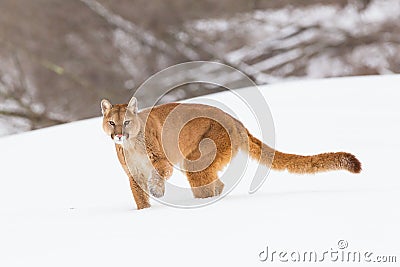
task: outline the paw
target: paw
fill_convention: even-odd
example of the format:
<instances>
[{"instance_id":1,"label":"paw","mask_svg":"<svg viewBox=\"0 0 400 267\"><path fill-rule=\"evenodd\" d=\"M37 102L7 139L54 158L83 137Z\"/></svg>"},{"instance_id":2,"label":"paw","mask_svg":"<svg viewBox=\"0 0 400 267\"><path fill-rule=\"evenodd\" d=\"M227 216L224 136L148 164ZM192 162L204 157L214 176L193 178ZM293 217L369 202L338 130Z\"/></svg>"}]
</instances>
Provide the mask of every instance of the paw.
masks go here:
<instances>
[{"instance_id":1,"label":"paw","mask_svg":"<svg viewBox=\"0 0 400 267\"><path fill-rule=\"evenodd\" d=\"M215 196L219 196L222 192L224 188L224 183L222 183L219 179L214 182L215 184L214 190L215 194Z\"/></svg>"},{"instance_id":2,"label":"paw","mask_svg":"<svg viewBox=\"0 0 400 267\"><path fill-rule=\"evenodd\" d=\"M150 203L146 202L147 203L137 203L137 210L139 210L149 208L151 207Z\"/></svg>"},{"instance_id":3,"label":"paw","mask_svg":"<svg viewBox=\"0 0 400 267\"><path fill-rule=\"evenodd\" d=\"M164 179L155 173L153 173L151 178L149 180L149 191L151 195L157 198L164 196L165 190L165 186Z\"/></svg>"},{"instance_id":4,"label":"paw","mask_svg":"<svg viewBox=\"0 0 400 267\"><path fill-rule=\"evenodd\" d=\"M164 196L165 192L165 188L164 187L160 188L162 187L150 187L150 193L153 197L160 198Z\"/></svg>"}]
</instances>

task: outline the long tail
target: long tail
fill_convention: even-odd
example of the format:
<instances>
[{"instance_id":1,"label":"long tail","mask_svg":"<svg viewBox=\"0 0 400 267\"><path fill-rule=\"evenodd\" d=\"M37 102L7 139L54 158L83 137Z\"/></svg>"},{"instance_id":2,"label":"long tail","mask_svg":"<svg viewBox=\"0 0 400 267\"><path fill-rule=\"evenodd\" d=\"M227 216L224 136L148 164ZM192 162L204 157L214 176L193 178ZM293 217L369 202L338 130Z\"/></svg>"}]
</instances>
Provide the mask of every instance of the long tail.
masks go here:
<instances>
[{"instance_id":1,"label":"long tail","mask_svg":"<svg viewBox=\"0 0 400 267\"><path fill-rule=\"evenodd\" d=\"M347 170L353 173L360 173L361 169L361 163L355 156L349 153L343 152L316 154L318 155L305 156L292 154L288 154L277 151L263 143L252 135L247 130L248 140L248 147L244 149L247 150L250 156L265 165L270 167L275 170L287 170L292 173L304 174L309 173L314 173L335 170Z\"/></svg>"}]
</instances>

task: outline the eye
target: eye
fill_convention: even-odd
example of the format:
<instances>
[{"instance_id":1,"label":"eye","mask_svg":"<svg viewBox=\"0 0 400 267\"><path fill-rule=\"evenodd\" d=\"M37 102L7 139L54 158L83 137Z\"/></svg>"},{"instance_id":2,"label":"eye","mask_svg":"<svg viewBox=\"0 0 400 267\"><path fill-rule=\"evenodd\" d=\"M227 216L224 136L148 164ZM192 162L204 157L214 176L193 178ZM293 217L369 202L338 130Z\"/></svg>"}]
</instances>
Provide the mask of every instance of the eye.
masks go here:
<instances>
[{"instance_id":1,"label":"eye","mask_svg":"<svg viewBox=\"0 0 400 267\"><path fill-rule=\"evenodd\" d=\"M131 122L129 121L125 121L124 124L124 126L126 126Z\"/></svg>"},{"instance_id":2,"label":"eye","mask_svg":"<svg viewBox=\"0 0 400 267\"><path fill-rule=\"evenodd\" d=\"M115 123L112 121L108 121L108 122L111 126L115 126Z\"/></svg>"}]
</instances>

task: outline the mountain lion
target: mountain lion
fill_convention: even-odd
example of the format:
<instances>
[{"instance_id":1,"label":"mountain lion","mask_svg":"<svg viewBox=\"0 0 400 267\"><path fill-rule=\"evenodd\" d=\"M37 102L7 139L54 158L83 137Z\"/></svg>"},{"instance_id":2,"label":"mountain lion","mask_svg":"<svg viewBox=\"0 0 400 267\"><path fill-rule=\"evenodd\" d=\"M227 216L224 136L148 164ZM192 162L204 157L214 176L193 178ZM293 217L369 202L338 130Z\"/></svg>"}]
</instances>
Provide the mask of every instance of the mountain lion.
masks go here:
<instances>
[{"instance_id":1,"label":"mountain lion","mask_svg":"<svg viewBox=\"0 0 400 267\"><path fill-rule=\"evenodd\" d=\"M132 98L129 104L117 104L113 105L107 100L101 100L101 106L103 117L103 128L106 134L110 136L115 143L118 158L121 164L129 178L132 193L138 209L150 207L149 198L149 193L156 197L160 197L164 195L165 188L164 181L169 178L172 174L174 164L180 164L183 168L191 187L195 198L203 198L216 196L222 193L224 185L219 179L218 172L226 166L239 150L245 151L254 159L274 170L286 170L292 173L304 174L335 170L347 170L353 173L359 173L361 169L361 164L355 156L347 152L327 153L309 156L282 153L270 147L251 135L242 123L223 111L215 107L199 104L191 104L169 103L146 109L138 112L136 99Z\"/></svg>"}]
</instances>

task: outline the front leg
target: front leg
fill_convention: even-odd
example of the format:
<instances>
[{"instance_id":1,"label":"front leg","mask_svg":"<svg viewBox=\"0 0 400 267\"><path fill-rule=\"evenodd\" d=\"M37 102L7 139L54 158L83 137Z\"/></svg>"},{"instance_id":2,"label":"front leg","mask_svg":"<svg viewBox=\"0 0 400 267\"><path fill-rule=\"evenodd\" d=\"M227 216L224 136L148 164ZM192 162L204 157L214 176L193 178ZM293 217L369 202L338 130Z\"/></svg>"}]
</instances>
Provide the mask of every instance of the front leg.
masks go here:
<instances>
[{"instance_id":1,"label":"front leg","mask_svg":"<svg viewBox=\"0 0 400 267\"><path fill-rule=\"evenodd\" d=\"M129 177L130 185L133 196L137 206L137 209L149 208L151 206L149 200L149 196L146 192L147 188L147 184L143 175L139 174L138 174L135 179L132 175L128 175Z\"/></svg>"},{"instance_id":2,"label":"front leg","mask_svg":"<svg viewBox=\"0 0 400 267\"><path fill-rule=\"evenodd\" d=\"M158 175L164 179L168 179L172 174L173 170L173 166L172 165L167 158L163 151L163 149L158 140L156 136L153 132L149 132L146 136L146 150L149 158L154 169Z\"/></svg>"},{"instance_id":3,"label":"front leg","mask_svg":"<svg viewBox=\"0 0 400 267\"><path fill-rule=\"evenodd\" d=\"M129 178L132 194L136 203L138 211L140 209L151 207L150 206L149 197L145 190L147 190L147 183L145 183L145 179L142 175L138 174L136 178L134 177L133 176L126 163L126 161L124 155L123 147L120 145L116 145L116 150L119 161L125 172ZM139 184L138 182L140 182L140 186Z\"/></svg>"}]
</instances>

